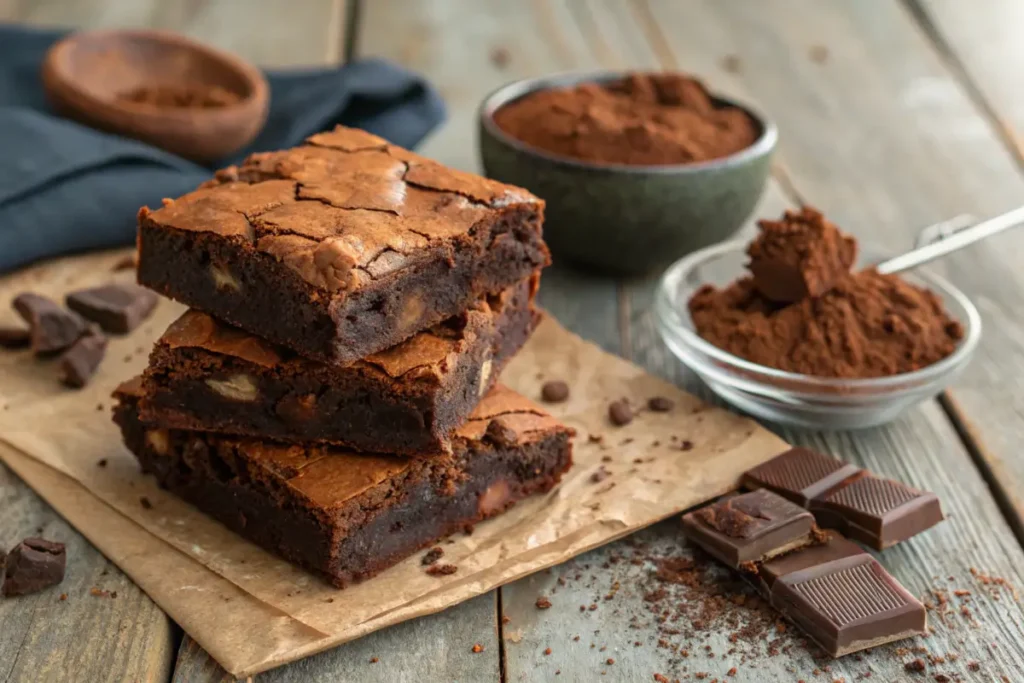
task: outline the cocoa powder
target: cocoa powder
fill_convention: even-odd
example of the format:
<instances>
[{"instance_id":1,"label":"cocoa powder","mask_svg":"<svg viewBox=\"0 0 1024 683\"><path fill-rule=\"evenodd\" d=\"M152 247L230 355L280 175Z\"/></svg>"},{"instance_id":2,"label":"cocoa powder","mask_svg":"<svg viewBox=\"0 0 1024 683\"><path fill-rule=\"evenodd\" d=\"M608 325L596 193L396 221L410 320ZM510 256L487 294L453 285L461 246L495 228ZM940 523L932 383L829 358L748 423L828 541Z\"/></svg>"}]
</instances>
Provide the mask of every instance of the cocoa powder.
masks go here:
<instances>
[{"instance_id":1,"label":"cocoa powder","mask_svg":"<svg viewBox=\"0 0 1024 683\"><path fill-rule=\"evenodd\" d=\"M689 309L698 334L719 348L753 362L789 372L831 378L862 378L888 376L914 371L937 362L953 352L964 335L961 324L950 317L936 293L911 284L896 275L883 275L870 268L859 272L835 274L831 288L816 296L808 296L788 305L768 299L756 284L754 277L746 276L721 289L707 285L698 290L689 301ZM786 214L785 221L796 215Z\"/></svg>"},{"instance_id":2,"label":"cocoa powder","mask_svg":"<svg viewBox=\"0 0 1024 683\"><path fill-rule=\"evenodd\" d=\"M725 157L749 146L759 137L759 127L746 112L734 107L717 106L701 82L686 75L674 73L634 73L620 80L604 83L587 83L572 87L537 91L501 107L495 114L495 124L509 135L537 148L559 155L590 162L635 165L685 164Z\"/></svg>"},{"instance_id":3,"label":"cocoa powder","mask_svg":"<svg viewBox=\"0 0 1024 683\"><path fill-rule=\"evenodd\" d=\"M164 108L214 108L223 107L238 103L241 99L238 94L219 86L200 84L183 84L179 85L164 85L142 86L119 95L119 101L130 102Z\"/></svg>"}]
</instances>

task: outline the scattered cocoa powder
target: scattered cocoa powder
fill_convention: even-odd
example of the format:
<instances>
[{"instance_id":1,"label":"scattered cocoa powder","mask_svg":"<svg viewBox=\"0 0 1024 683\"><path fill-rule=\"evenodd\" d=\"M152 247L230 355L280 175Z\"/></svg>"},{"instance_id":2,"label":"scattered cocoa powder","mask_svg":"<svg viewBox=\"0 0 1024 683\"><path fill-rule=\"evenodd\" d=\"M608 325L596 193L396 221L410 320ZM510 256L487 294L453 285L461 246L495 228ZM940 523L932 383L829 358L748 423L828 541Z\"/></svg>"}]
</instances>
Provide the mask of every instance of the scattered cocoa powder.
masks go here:
<instances>
[{"instance_id":1,"label":"scattered cocoa powder","mask_svg":"<svg viewBox=\"0 0 1024 683\"><path fill-rule=\"evenodd\" d=\"M507 134L529 145L558 155L595 163L638 165L686 164L728 156L753 144L761 132L748 114L738 108L717 105L700 81L679 73L644 74L636 73L609 83L586 83L572 87L537 91L502 107L495 114L495 123Z\"/></svg>"},{"instance_id":2,"label":"scattered cocoa powder","mask_svg":"<svg viewBox=\"0 0 1024 683\"><path fill-rule=\"evenodd\" d=\"M774 303L760 293L753 277L743 277L721 290L709 284L699 289L689 301L689 310L698 333L712 344L742 358L777 369L819 377L858 378L889 376L913 371L938 362L953 352L964 335L961 325L949 316L937 294L906 282L897 275L883 275L871 268L841 277L825 294L805 298L788 306Z\"/></svg>"},{"instance_id":3,"label":"scattered cocoa powder","mask_svg":"<svg viewBox=\"0 0 1024 683\"><path fill-rule=\"evenodd\" d=\"M124 102L130 102L164 108L216 108L228 106L238 103L241 99L238 94L220 86L195 83L142 86L118 95L117 100Z\"/></svg>"}]
</instances>

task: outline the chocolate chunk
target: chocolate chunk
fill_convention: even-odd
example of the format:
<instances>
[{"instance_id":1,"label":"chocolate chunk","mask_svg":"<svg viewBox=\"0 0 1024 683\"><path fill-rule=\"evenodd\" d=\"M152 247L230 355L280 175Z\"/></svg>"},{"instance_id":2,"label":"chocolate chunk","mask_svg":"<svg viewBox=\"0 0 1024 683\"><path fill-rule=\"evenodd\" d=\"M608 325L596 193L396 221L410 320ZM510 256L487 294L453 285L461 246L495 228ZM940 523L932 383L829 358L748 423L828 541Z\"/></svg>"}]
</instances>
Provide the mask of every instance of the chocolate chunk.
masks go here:
<instances>
[{"instance_id":1,"label":"chocolate chunk","mask_svg":"<svg viewBox=\"0 0 1024 683\"><path fill-rule=\"evenodd\" d=\"M766 598L770 597L771 588L777 579L795 572L851 557L858 557L867 555L866 551L834 531L822 532L822 541L795 552L789 553L773 558L758 565L756 577L759 583L758 589Z\"/></svg>"},{"instance_id":2,"label":"chocolate chunk","mask_svg":"<svg viewBox=\"0 0 1024 683\"><path fill-rule=\"evenodd\" d=\"M29 345L30 341L30 334L29 329L10 326L0 327L0 347L4 348L13 349L22 348Z\"/></svg>"},{"instance_id":3,"label":"chocolate chunk","mask_svg":"<svg viewBox=\"0 0 1024 683\"><path fill-rule=\"evenodd\" d=\"M27 538L14 548L6 558L6 574L2 588L4 596L9 597L33 593L61 582L64 577L66 561L65 548L63 544L38 538Z\"/></svg>"},{"instance_id":4,"label":"chocolate chunk","mask_svg":"<svg viewBox=\"0 0 1024 683\"><path fill-rule=\"evenodd\" d=\"M541 394L542 398L545 402L554 403L562 402L568 399L570 392L568 384L566 382L558 380L552 380L544 383L541 390Z\"/></svg>"},{"instance_id":5,"label":"chocolate chunk","mask_svg":"<svg viewBox=\"0 0 1024 683\"><path fill-rule=\"evenodd\" d=\"M120 334L127 334L133 330L152 313L158 302L158 297L154 292L133 284L111 284L73 292L66 297L67 307L101 326L105 332Z\"/></svg>"},{"instance_id":6,"label":"chocolate chunk","mask_svg":"<svg viewBox=\"0 0 1024 683\"><path fill-rule=\"evenodd\" d=\"M632 422L634 415L633 410L626 399L621 399L610 404L608 413L610 421L617 426L623 426Z\"/></svg>"},{"instance_id":7,"label":"chocolate chunk","mask_svg":"<svg viewBox=\"0 0 1024 683\"><path fill-rule=\"evenodd\" d=\"M918 491L901 483L866 474L810 501L810 509L823 527L838 529L848 536L877 550L882 550L928 529L944 519L939 500L934 493Z\"/></svg>"},{"instance_id":8,"label":"chocolate chunk","mask_svg":"<svg viewBox=\"0 0 1024 683\"><path fill-rule=\"evenodd\" d=\"M767 488L806 508L811 499L822 495L846 480L863 471L854 465L805 448L794 447L771 460L748 471L742 478L742 485L746 488Z\"/></svg>"},{"instance_id":9,"label":"chocolate chunk","mask_svg":"<svg viewBox=\"0 0 1024 683\"><path fill-rule=\"evenodd\" d=\"M904 588L868 553L850 555L790 572L776 579L771 590L771 605L796 624L813 640L834 658L871 647L925 633L927 625L925 607Z\"/></svg>"},{"instance_id":10,"label":"chocolate chunk","mask_svg":"<svg viewBox=\"0 0 1024 683\"><path fill-rule=\"evenodd\" d=\"M648 399L648 408L653 411L658 412L668 412L672 410L675 404L674 401L666 397L658 396Z\"/></svg>"},{"instance_id":11,"label":"chocolate chunk","mask_svg":"<svg viewBox=\"0 0 1024 683\"><path fill-rule=\"evenodd\" d=\"M93 330L81 337L66 351L60 356L60 381L69 387L80 388L85 386L93 376L105 355L107 343L107 338L100 332Z\"/></svg>"},{"instance_id":12,"label":"chocolate chunk","mask_svg":"<svg viewBox=\"0 0 1024 683\"><path fill-rule=\"evenodd\" d=\"M13 307L30 326L30 343L33 351L37 354L51 354L69 347L87 330L87 324L80 316L64 309L46 297L32 293L23 293L13 300Z\"/></svg>"},{"instance_id":13,"label":"chocolate chunk","mask_svg":"<svg viewBox=\"0 0 1024 683\"><path fill-rule=\"evenodd\" d=\"M738 568L745 563L762 561L813 543L818 535L812 514L782 497L763 489L724 499L683 516L683 526L688 537L709 553L731 567Z\"/></svg>"}]
</instances>

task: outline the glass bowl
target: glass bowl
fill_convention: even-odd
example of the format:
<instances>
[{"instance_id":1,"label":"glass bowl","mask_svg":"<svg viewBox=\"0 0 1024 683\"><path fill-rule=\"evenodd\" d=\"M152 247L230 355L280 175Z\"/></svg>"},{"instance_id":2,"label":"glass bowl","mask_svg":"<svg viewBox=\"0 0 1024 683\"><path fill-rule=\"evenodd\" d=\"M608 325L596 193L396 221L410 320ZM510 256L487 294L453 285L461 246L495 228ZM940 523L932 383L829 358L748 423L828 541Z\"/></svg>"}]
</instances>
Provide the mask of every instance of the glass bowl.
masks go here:
<instances>
[{"instance_id":1,"label":"glass bowl","mask_svg":"<svg viewBox=\"0 0 1024 683\"><path fill-rule=\"evenodd\" d=\"M686 304L694 292L704 284L723 286L745 274L746 241L731 241L700 250L681 259L668 268L660 283L655 302L655 314L660 334L672 352L691 369L720 397L742 411L784 425L815 429L853 429L877 426L891 421L912 405L940 393L969 361L980 339L981 321L978 311L965 295L944 279L921 270L901 274L907 281L930 289L940 296L950 314L964 326L964 337L955 351L941 361L913 372L879 378L853 379L824 378L782 371L745 360L719 349L697 335ZM861 244L861 265L879 262L891 255L872 246Z\"/></svg>"}]
</instances>

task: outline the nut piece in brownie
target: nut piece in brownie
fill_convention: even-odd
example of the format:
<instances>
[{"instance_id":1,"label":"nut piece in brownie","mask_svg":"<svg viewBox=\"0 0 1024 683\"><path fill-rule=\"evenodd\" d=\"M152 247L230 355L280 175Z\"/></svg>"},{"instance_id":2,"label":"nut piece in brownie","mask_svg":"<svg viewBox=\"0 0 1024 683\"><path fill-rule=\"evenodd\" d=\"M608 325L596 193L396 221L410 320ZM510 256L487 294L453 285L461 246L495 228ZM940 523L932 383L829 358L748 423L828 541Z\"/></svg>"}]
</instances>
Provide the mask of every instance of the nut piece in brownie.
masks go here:
<instances>
[{"instance_id":1,"label":"nut piece in brownie","mask_svg":"<svg viewBox=\"0 0 1024 683\"><path fill-rule=\"evenodd\" d=\"M446 167L360 130L340 127L311 137L301 146L283 151L251 155L241 166L227 168L204 186L156 210L140 209L138 282L261 337L323 362L350 362L391 347L465 309L482 296L510 286L551 262L542 238L543 202L524 190Z\"/></svg>"},{"instance_id":2,"label":"nut piece in brownie","mask_svg":"<svg viewBox=\"0 0 1024 683\"><path fill-rule=\"evenodd\" d=\"M502 368L527 339L540 314L531 306L539 278L535 277L479 301L473 308L409 339L395 347L347 364L326 364L310 360L224 324L203 313L189 311L172 324L155 346L145 375L141 417L148 423L165 427L300 441L325 441L362 451L426 456L450 451L452 432L465 421L478 401L494 384Z\"/></svg>"},{"instance_id":3,"label":"nut piece in brownie","mask_svg":"<svg viewBox=\"0 0 1024 683\"><path fill-rule=\"evenodd\" d=\"M550 490L571 465L572 431L523 397L500 385L485 396L466 424L458 429L450 458L412 459L357 454L333 447L301 446L261 440L149 427L140 421L137 408L142 386L138 378L119 387L115 419L144 470L155 475L161 485L245 537L340 586L372 576L450 534L503 511L526 496Z\"/></svg>"}]
</instances>

